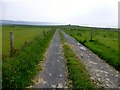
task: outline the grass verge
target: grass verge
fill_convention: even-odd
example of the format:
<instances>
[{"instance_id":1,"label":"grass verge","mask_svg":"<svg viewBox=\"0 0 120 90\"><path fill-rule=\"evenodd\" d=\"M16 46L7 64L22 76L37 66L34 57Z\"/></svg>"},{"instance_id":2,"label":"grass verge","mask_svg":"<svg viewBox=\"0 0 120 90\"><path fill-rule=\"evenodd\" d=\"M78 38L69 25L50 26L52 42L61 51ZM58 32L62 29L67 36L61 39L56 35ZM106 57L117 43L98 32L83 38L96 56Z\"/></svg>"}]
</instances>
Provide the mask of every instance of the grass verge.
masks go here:
<instances>
[{"instance_id":1,"label":"grass verge","mask_svg":"<svg viewBox=\"0 0 120 90\"><path fill-rule=\"evenodd\" d=\"M71 83L73 88L76 89L81 89L79 88L84 89L91 89L95 87L90 78L90 76L87 71L83 63L84 62L82 62L78 59L74 53L66 43L65 45L65 41L64 37L60 31L60 34L63 45L64 51L64 57L65 57L68 69L68 75L69 73L68 79L73 82Z\"/></svg>"},{"instance_id":2,"label":"grass verge","mask_svg":"<svg viewBox=\"0 0 120 90\"><path fill-rule=\"evenodd\" d=\"M43 59L45 51L48 46L51 39L53 37L54 31L53 32L52 30L48 32L47 35L44 35L37 38L30 44L26 46L21 50L19 54L15 55L14 57L10 57L6 58L2 65L2 71L3 71L2 75L3 79L2 84L3 88L24 88L28 86L32 83L31 81L34 77L36 74L38 70L38 66L39 62Z\"/></svg>"}]
</instances>

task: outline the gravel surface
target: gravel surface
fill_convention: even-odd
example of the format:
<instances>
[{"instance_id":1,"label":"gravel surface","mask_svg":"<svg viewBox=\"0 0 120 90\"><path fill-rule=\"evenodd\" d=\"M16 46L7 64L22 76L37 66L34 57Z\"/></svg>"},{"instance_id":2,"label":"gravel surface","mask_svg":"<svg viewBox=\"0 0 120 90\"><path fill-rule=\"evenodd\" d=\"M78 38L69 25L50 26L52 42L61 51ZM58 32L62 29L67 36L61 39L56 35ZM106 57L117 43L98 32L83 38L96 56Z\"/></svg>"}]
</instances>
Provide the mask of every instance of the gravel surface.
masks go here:
<instances>
[{"instance_id":1,"label":"gravel surface","mask_svg":"<svg viewBox=\"0 0 120 90\"><path fill-rule=\"evenodd\" d=\"M33 80L35 84L35 85L31 87L36 88L66 88L67 76L66 69L63 56L62 50L60 37L57 29L55 33L55 34L52 40L51 41L50 45L47 52L45 59L42 64L43 70L40 72L38 74L34 80Z\"/></svg>"},{"instance_id":2,"label":"gravel surface","mask_svg":"<svg viewBox=\"0 0 120 90\"><path fill-rule=\"evenodd\" d=\"M71 46L71 48L80 59L81 60L83 61L86 67L86 68L90 74L91 77L90 77L93 81L98 87L109 88L119 88L120 90L120 76L119 72L109 65L103 60L101 59L96 55L84 46L79 43L79 42L69 35L62 31L63 34L67 42L67 44Z\"/></svg>"}]
</instances>

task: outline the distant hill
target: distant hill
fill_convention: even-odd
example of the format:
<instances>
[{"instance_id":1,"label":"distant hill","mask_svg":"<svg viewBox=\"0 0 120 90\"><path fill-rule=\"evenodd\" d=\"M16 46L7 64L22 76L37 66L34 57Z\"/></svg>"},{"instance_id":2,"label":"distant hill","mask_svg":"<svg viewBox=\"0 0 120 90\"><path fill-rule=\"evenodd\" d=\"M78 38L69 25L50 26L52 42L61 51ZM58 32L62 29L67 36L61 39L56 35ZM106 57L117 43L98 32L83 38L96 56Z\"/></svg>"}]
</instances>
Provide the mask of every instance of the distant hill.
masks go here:
<instances>
[{"instance_id":1,"label":"distant hill","mask_svg":"<svg viewBox=\"0 0 120 90\"><path fill-rule=\"evenodd\" d=\"M20 21L6 20L0 20L0 25L60 25L58 23L46 22L39 22L25 21Z\"/></svg>"}]
</instances>

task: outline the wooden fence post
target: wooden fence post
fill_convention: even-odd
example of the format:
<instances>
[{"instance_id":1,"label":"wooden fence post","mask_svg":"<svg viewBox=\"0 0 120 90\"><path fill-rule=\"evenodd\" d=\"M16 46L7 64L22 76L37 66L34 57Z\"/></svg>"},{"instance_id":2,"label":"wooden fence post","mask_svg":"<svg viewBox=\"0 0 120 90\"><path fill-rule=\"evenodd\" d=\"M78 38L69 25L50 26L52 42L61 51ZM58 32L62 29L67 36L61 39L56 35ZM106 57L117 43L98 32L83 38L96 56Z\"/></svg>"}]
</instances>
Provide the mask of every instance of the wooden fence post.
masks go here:
<instances>
[{"instance_id":1,"label":"wooden fence post","mask_svg":"<svg viewBox=\"0 0 120 90\"><path fill-rule=\"evenodd\" d=\"M90 41L92 41L93 35L92 29L90 32Z\"/></svg>"},{"instance_id":2,"label":"wooden fence post","mask_svg":"<svg viewBox=\"0 0 120 90\"><path fill-rule=\"evenodd\" d=\"M43 29L43 35L46 36L46 34L44 30L44 27Z\"/></svg>"},{"instance_id":3,"label":"wooden fence post","mask_svg":"<svg viewBox=\"0 0 120 90\"><path fill-rule=\"evenodd\" d=\"M13 53L14 45L14 36L13 32L10 32L10 53L12 54Z\"/></svg>"}]
</instances>

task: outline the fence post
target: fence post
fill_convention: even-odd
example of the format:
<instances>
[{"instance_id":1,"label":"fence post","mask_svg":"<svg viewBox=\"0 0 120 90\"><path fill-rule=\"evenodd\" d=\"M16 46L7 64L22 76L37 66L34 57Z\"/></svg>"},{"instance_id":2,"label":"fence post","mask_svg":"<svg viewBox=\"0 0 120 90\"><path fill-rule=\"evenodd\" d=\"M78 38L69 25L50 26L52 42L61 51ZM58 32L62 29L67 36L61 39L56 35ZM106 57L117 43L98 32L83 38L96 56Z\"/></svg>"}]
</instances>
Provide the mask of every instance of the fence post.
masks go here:
<instances>
[{"instance_id":1,"label":"fence post","mask_svg":"<svg viewBox=\"0 0 120 90\"><path fill-rule=\"evenodd\" d=\"M92 29L90 32L90 41L92 41L93 35Z\"/></svg>"},{"instance_id":2,"label":"fence post","mask_svg":"<svg viewBox=\"0 0 120 90\"><path fill-rule=\"evenodd\" d=\"M44 27L43 29L43 35L46 36L46 34L44 30Z\"/></svg>"},{"instance_id":3,"label":"fence post","mask_svg":"<svg viewBox=\"0 0 120 90\"><path fill-rule=\"evenodd\" d=\"M14 36L13 32L10 32L10 54L14 53L13 52L14 46Z\"/></svg>"}]
</instances>

